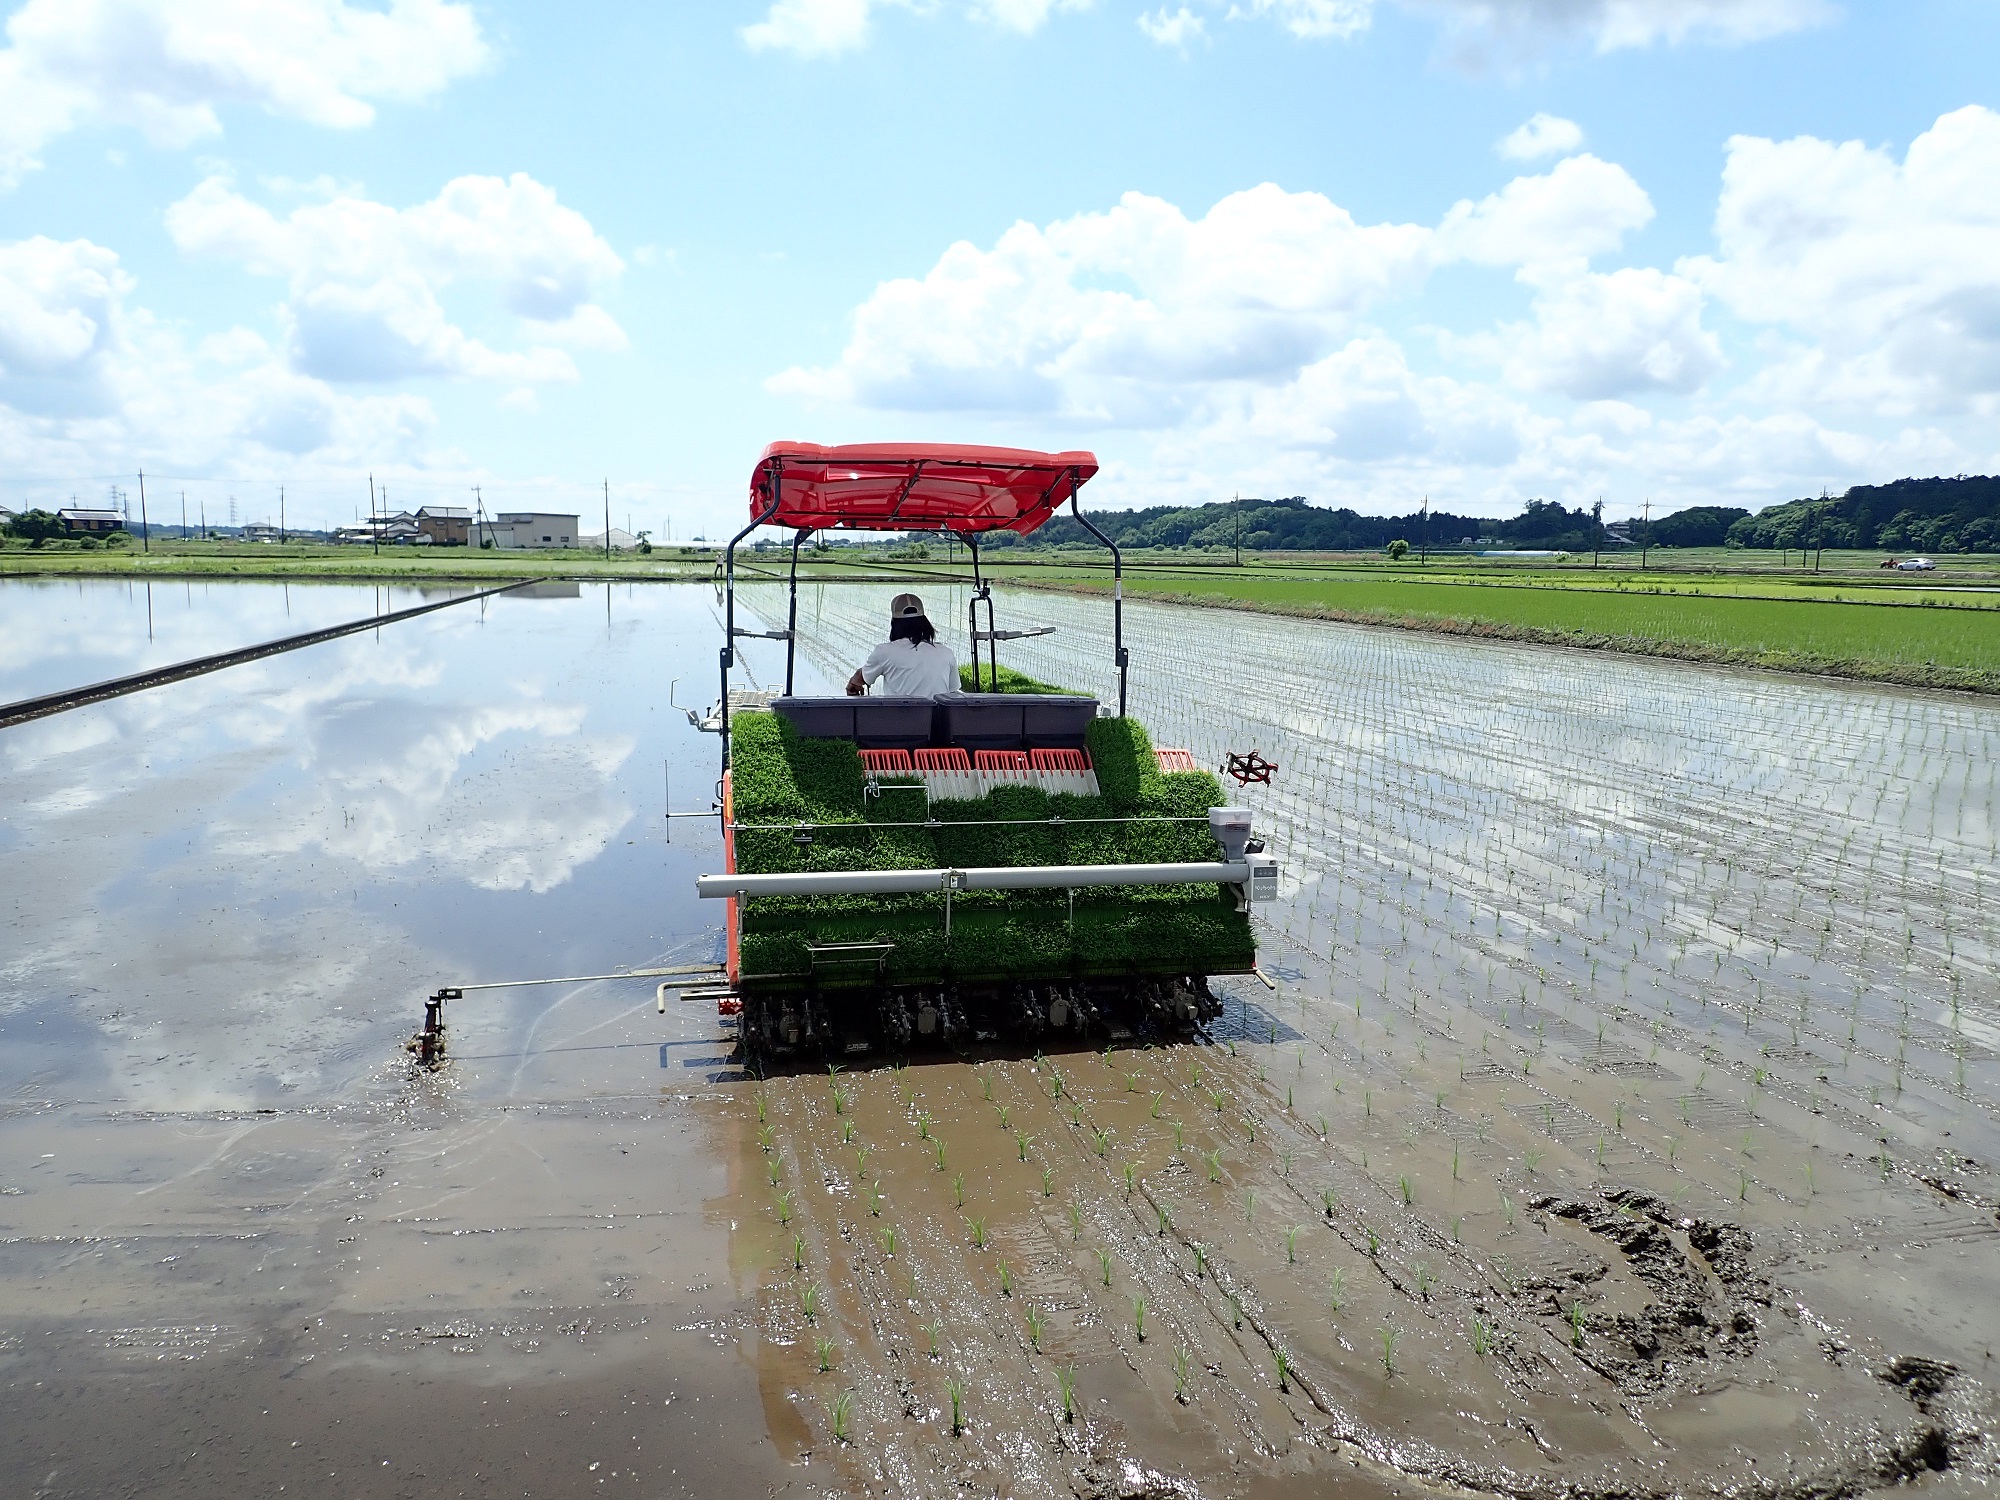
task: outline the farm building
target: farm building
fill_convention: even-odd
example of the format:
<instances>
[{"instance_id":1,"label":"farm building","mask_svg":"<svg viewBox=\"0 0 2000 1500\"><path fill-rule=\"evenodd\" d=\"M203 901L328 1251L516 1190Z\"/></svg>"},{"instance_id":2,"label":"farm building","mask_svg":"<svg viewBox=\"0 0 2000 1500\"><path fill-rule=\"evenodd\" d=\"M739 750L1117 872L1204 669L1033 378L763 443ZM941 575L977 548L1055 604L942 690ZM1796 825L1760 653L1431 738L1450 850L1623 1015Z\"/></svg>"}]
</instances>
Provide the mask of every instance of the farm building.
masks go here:
<instances>
[{"instance_id":1,"label":"farm building","mask_svg":"<svg viewBox=\"0 0 2000 1500\"><path fill-rule=\"evenodd\" d=\"M480 544L484 545L490 540L493 546L504 549L546 549L575 547L581 534L578 514L525 512L498 514L492 521L481 523L478 528Z\"/></svg>"},{"instance_id":2,"label":"farm building","mask_svg":"<svg viewBox=\"0 0 2000 1500\"><path fill-rule=\"evenodd\" d=\"M58 516L72 533L103 534L125 530L125 517L117 510L90 508L65 508L58 511Z\"/></svg>"},{"instance_id":3,"label":"farm building","mask_svg":"<svg viewBox=\"0 0 2000 1500\"><path fill-rule=\"evenodd\" d=\"M419 508L415 516L415 522L420 531L433 545L448 546L464 546L469 544L472 521L471 510L461 507L428 505Z\"/></svg>"}]
</instances>

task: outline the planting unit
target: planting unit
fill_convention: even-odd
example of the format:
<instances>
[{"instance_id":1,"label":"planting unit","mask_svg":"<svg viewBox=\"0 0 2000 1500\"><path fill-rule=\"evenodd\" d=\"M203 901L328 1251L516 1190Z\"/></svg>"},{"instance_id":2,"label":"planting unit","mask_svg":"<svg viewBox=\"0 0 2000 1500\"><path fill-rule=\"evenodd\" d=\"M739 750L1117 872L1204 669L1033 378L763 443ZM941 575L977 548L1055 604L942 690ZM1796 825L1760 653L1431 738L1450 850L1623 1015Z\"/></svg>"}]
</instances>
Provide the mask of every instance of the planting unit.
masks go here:
<instances>
[{"instance_id":1,"label":"planting unit","mask_svg":"<svg viewBox=\"0 0 2000 1500\"><path fill-rule=\"evenodd\" d=\"M725 551L721 699L703 724L721 733L725 872L699 877L700 894L729 901L727 1009L740 1011L745 1046L762 1054L810 1047L843 1052L927 1040L1194 1027L1217 1013L1207 978L1255 968L1249 903L1275 896L1276 863L1252 837L1248 812L1223 806L1220 784L1182 752L1156 750L1126 708L1122 602L1112 604L1117 705L1056 689L998 665L997 643L1038 632L999 630L979 561L979 537L996 528L1030 532L1066 501L1085 527L1076 492L1097 468L1091 455L964 447L830 448L775 443L761 458L751 481L751 521ZM797 549L815 530L950 530L966 541L974 570L962 691L925 699L794 695ZM792 605L785 630L755 633L735 627L734 549L762 524L792 527ZM731 690L735 640L746 634L785 641L785 691L771 695Z\"/></svg>"}]
</instances>

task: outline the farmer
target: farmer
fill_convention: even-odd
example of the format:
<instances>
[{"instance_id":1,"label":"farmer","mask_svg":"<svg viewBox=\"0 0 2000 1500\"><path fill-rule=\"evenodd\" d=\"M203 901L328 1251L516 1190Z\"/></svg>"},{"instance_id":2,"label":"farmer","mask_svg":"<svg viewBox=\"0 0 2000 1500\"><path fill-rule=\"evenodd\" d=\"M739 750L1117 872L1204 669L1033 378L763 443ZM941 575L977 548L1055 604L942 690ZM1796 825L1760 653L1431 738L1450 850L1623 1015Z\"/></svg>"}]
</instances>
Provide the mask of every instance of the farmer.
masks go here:
<instances>
[{"instance_id":1,"label":"farmer","mask_svg":"<svg viewBox=\"0 0 2000 1500\"><path fill-rule=\"evenodd\" d=\"M891 601L889 640L875 648L845 687L849 696L864 696L869 685L880 681L885 697L932 697L960 689L959 675L952 650L939 640L918 596L903 592Z\"/></svg>"}]
</instances>

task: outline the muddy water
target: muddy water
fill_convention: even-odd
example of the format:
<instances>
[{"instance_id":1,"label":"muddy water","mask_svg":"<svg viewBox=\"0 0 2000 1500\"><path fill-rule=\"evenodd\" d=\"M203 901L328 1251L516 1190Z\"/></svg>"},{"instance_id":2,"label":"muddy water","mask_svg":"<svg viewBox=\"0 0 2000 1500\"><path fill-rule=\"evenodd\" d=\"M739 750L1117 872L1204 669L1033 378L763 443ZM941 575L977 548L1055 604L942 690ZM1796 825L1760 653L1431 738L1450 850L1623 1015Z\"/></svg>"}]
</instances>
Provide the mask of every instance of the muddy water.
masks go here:
<instances>
[{"instance_id":1,"label":"muddy water","mask_svg":"<svg viewBox=\"0 0 2000 1500\"><path fill-rule=\"evenodd\" d=\"M1240 982L1212 1039L1168 1047L857 1061L846 1071L743 1078L719 1022L631 982L492 992L455 1007L452 1067L413 1080L398 1046L437 983L705 960L717 941L690 879L716 859L703 825L655 815L706 804L714 751L664 701L707 702L715 632L706 590L584 588L576 600L493 601L0 735L6 954L0 974L0 1493L817 1492L1069 1494L1861 1492L1900 1481L1969 1489L1990 1475L1996 1254L1993 760L2000 715L1978 703L1156 607L1131 611L1135 712L1207 761L1254 744L1282 766L1275 788L1247 793L1288 872L1264 937L1272 988ZM1101 604L1038 596L1005 607L1061 630L1002 659L1102 692ZM806 600L813 685L845 677L891 591L842 588ZM130 651L133 617L111 599L86 625ZM782 670L763 643L745 652L759 681Z\"/></svg>"}]
</instances>

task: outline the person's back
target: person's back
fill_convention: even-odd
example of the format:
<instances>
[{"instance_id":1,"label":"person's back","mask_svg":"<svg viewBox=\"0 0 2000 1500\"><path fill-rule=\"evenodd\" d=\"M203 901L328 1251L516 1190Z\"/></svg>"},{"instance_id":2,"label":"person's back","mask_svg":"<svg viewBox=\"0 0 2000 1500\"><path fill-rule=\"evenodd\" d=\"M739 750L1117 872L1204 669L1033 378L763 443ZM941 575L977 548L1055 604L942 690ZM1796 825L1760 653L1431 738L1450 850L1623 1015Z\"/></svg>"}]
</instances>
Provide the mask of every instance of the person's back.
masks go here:
<instances>
[{"instance_id":1,"label":"person's back","mask_svg":"<svg viewBox=\"0 0 2000 1500\"><path fill-rule=\"evenodd\" d=\"M903 639L888 641L876 646L860 670L864 681L880 684L879 691L887 696L908 697L932 697L959 689L960 684L954 653L936 638L926 642Z\"/></svg>"},{"instance_id":2,"label":"person's back","mask_svg":"<svg viewBox=\"0 0 2000 1500\"><path fill-rule=\"evenodd\" d=\"M898 697L933 697L960 689L960 683L955 658L950 648L936 638L936 632L924 614L922 602L913 594L900 594L892 601L890 639L874 648L865 663L853 675L846 686L849 695L862 695L870 684L880 682L883 695Z\"/></svg>"}]
</instances>

